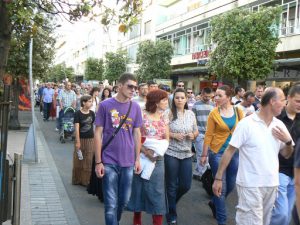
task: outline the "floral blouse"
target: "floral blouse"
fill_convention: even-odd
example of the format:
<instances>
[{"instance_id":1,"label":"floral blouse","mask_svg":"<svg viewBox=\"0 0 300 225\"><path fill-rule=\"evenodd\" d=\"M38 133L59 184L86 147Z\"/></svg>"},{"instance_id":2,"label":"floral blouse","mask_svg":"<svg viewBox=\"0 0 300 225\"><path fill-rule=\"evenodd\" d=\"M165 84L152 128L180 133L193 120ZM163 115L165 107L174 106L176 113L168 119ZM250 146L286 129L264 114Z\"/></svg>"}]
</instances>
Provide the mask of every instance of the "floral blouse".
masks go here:
<instances>
[{"instance_id":1,"label":"floral blouse","mask_svg":"<svg viewBox=\"0 0 300 225\"><path fill-rule=\"evenodd\" d=\"M178 116L176 120L170 120L169 126L170 132L175 133L182 133L186 134L195 132L198 129L195 114L190 110L185 110L183 116L178 114ZM167 155L172 156L179 159L183 159L187 158L192 157L193 154L191 150L192 146L192 140L184 139L183 141L179 141L176 139L170 138L170 142L169 147L166 153ZM172 113L170 110L170 115L172 115Z\"/></svg>"},{"instance_id":2,"label":"floral blouse","mask_svg":"<svg viewBox=\"0 0 300 225\"><path fill-rule=\"evenodd\" d=\"M165 139L166 127L168 124L168 117L167 117L162 114L159 121L154 121L149 118L149 116L148 112L144 111L143 114L143 125L141 129L141 131L142 137L158 139Z\"/></svg>"}]
</instances>

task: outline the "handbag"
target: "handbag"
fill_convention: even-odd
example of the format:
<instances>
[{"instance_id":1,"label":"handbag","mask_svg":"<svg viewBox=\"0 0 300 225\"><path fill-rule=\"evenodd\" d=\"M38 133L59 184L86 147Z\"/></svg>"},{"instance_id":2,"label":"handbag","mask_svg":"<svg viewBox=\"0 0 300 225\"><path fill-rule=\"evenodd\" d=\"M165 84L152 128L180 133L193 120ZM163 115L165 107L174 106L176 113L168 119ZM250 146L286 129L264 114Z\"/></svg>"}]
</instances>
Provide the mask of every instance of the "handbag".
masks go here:
<instances>
[{"instance_id":1,"label":"handbag","mask_svg":"<svg viewBox=\"0 0 300 225\"><path fill-rule=\"evenodd\" d=\"M202 185L206 192L209 196L213 196L213 192L212 187L214 180L212 172L210 168L208 168L203 174L201 177L201 179Z\"/></svg>"},{"instance_id":2,"label":"handbag","mask_svg":"<svg viewBox=\"0 0 300 225\"><path fill-rule=\"evenodd\" d=\"M113 133L112 135L107 142L108 143L105 143L102 147L101 153L102 152L103 154L103 152L111 142L117 134L127 119L128 116L131 110L132 102L131 100L130 103L129 108L126 114L124 119L122 120L117 128Z\"/></svg>"}]
</instances>

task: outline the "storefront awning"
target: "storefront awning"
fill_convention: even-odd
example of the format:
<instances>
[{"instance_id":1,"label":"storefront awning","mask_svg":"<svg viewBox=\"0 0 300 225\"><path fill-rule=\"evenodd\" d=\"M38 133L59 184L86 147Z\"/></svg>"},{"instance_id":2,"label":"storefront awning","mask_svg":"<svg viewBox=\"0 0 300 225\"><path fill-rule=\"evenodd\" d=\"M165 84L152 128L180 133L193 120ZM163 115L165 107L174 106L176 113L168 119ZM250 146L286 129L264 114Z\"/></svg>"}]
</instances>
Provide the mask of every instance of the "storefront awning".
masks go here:
<instances>
[{"instance_id":1,"label":"storefront awning","mask_svg":"<svg viewBox=\"0 0 300 225\"><path fill-rule=\"evenodd\" d=\"M197 67L191 67L185 68L175 69L171 71L172 75L186 74L203 73L207 73L208 71L208 67L204 66L201 66Z\"/></svg>"},{"instance_id":2,"label":"storefront awning","mask_svg":"<svg viewBox=\"0 0 300 225\"><path fill-rule=\"evenodd\" d=\"M278 66L299 66L300 68L300 58L292 58L288 59L279 59L274 61L274 64Z\"/></svg>"}]
</instances>

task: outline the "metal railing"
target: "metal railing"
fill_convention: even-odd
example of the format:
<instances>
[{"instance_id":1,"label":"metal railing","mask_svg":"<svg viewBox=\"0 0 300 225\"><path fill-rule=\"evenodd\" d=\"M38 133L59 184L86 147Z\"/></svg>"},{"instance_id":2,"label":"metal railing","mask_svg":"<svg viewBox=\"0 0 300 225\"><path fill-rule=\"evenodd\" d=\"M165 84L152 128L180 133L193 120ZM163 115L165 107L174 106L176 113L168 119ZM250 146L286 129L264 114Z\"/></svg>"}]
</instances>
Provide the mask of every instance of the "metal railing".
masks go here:
<instances>
[{"instance_id":1,"label":"metal railing","mask_svg":"<svg viewBox=\"0 0 300 225\"><path fill-rule=\"evenodd\" d=\"M8 129L9 107L11 103L10 98L10 86L4 85L3 89L3 93L0 97L0 225L7 220L11 220L13 225L20 225L20 210L21 188L21 162L22 156L18 154L14 154L14 163L7 159L7 147Z\"/></svg>"}]
</instances>

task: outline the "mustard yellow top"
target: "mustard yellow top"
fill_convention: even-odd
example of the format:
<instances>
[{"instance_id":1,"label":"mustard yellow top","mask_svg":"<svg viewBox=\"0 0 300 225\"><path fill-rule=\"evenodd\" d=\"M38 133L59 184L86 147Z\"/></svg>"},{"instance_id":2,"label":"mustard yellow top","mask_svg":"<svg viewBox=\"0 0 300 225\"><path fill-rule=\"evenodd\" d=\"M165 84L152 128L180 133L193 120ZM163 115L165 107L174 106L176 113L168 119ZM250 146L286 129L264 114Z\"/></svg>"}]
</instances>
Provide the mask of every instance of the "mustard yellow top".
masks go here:
<instances>
[{"instance_id":1,"label":"mustard yellow top","mask_svg":"<svg viewBox=\"0 0 300 225\"><path fill-rule=\"evenodd\" d=\"M238 115L237 117L236 115L236 122L234 127L230 130L226 123L223 120L221 116L217 107L210 112L207 122L207 127L204 140L204 144L208 145L210 148L214 153L218 153L218 152L221 148L230 134L232 134L239 120L241 120L244 116L242 111L237 107L236 106L236 111Z\"/></svg>"}]
</instances>

